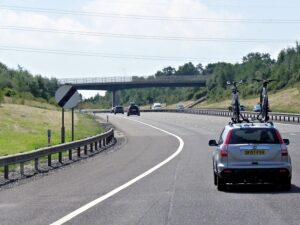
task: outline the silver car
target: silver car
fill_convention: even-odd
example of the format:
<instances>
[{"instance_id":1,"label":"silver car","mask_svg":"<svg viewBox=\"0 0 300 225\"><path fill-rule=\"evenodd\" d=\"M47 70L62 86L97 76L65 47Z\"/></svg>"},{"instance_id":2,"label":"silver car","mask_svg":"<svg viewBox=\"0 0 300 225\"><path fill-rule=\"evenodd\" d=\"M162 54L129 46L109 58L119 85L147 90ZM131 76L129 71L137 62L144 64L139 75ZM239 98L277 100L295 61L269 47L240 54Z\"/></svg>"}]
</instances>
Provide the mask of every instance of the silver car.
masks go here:
<instances>
[{"instance_id":1,"label":"silver car","mask_svg":"<svg viewBox=\"0 0 300 225\"><path fill-rule=\"evenodd\" d=\"M225 190L227 183L237 184L240 183L265 183L265 182L278 184L283 190L290 190L291 186L292 170L291 159L288 153L287 145L289 145L289 139L282 139L282 138L277 128L271 123L243 123L239 124L232 124L225 126L218 141L214 140L209 140L209 146L214 146L215 148L212 158L213 163L214 183L217 186L218 190Z\"/></svg>"},{"instance_id":2,"label":"silver car","mask_svg":"<svg viewBox=\"0 0 300 225\"><path fill-rule=\"evenodd\" d=\"M258 102L258 104L254 105L253 110L253 112L260 112L261 110L261 106Z\"/></svg>"},{"instance_id":3,"label":"silver car","mask_svg":"<svg viewBox=\"0 0 300 225\"><path fill-rule=\"evenodd\" d=\"M177 105L176 103L176 110L184 110L184 105L182 103L178 103Z\"/></svg>"}]
</instances>

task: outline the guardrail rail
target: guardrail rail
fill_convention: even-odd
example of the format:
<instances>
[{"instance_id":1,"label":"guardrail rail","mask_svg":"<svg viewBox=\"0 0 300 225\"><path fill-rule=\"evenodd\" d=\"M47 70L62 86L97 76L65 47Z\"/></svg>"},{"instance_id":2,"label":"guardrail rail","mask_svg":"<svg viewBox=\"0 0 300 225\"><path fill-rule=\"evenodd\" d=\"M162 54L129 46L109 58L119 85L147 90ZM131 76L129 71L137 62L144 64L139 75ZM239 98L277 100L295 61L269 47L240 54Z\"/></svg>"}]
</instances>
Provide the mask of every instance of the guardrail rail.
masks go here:
<instances>
[{"instance_id":1,"label":"guardrail rail","mask_svg":"<svg viewBox=\"0 0 300 225\"><path fill-rule=\"evenodd\" d=\"M230 117L232 116L232 112L227 110L211 109L186 109L182 110L170 109L163 109L161 110L140 110L143 112L172 112L183 113L194 114L207 115L211 115L225 117ZM281 113L273 112L269 112L269 114L270 120L277 121L289 122L294 123L300 123L300 114ZM254 112L246 111L240 113L246 118L251 118L255 119L258 114L258 113Z\"/></svg>"},{"instance_id":2,"label":"guardrail rail","mask_svg":"<svg viewBox=\"0 0 300 225\"><path fill-rule=\"evenodd\" d=\"M149 112L176 112L193 114L208 115L219 116L226 117L230 117L232 116L232 112L227 110L213 109L186 109L182 110L170 109L163 109L161 110L142 110L140 111ZM300 123L300 114L282 113L273 112L269 112L269 114L270 120L277 121L289 122L294 123ZM251 118L256 119L257 114L259 113L246 111L240 113L246 118Z\"/></svg>"},{"instance_id":3,"label":"guardrail rail","mask_svg":"<svg viewBox=\"0 0 300 225\"><path fill-rule=\"evenodd\" d=\"M71 142L69 143L61 144L49 147L42 148L28 152L16 154L15 155L7 156L0 157L0 166L4 168L4 178L9 180L9 166L11 165L20 164L20 172L21 176L24 176L24 164L27 162L34 161L34 170L39 173L39 159L43 157L48 157L48 166L51 167L52 163L52 154L58 154L58 162L63 164L63 152L68 152L68 156L69 160L72 160L74 151L78 158L81 158L81 153L83 150L83 154L87 155L89 150L91 152L97 151L100 152L110 145L114 143L115 140L114 135L114 131L112 128L105 132L105 133L94 136L80 140Z\"/></svg>"},{"instance_id":4,"label":"guardrail rail","mask_svg":"<svg viewBox=\"0 0 300 225\"><path fill-rule=\"evenodd\" d=\"M230 117L232 116L232 112L227 110L213 109L185 109L181 110L173 109L166 109L154 110L147 109L143 110L139 110L142 112L161 112L186 113L190 114L209 115L225 117ZM278 121L296 123L300 123L300 114L283 113L273 112L269 112L269 114L270 120L274 121ZM255 119L258 114L257 112L255 112L245 111L240 113L246 118L251 118ZM94 109L92 110L86 110L83 112L102 113L110 113L110 110L98 110Z\"/></svg>"}]
</instances>

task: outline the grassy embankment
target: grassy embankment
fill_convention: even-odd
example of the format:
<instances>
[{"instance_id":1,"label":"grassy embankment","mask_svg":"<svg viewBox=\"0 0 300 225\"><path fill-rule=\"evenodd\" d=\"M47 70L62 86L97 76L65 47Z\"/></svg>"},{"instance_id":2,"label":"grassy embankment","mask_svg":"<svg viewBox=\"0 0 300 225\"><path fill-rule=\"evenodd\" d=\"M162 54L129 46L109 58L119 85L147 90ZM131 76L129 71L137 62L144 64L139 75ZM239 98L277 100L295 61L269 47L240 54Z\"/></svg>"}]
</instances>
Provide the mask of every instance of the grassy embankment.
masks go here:
<instances>
[{"instance_id":1,"label":"grassy embankment","mask_svg":"<svg viewBox=\"0 0 300 225\"><path fill-rule=\"evenodd\" d=\"M270 107L273 112L299 113L300 113L300 84L298 84L294 87L279 91L275 93L269 93L269 99ZM207 108L224 109L228 109L231 103L231 96L230 99L223 100L216 102L205 101L195 106L194 108ZM247 111L252 111L253 106L259 102L259 95L255 96L251 96L246 98L241 98L241 104L245 106ZM168 109L175 109L177 103L175 104L166 105L165 103L161 103L163 109L167 108ZM186 106L194 102L190 100L181 102ZM144 105L139 108L144 109L150 109L150 105Z\"/></svg>"},{"instance_id":2,"label":"grassy embankment","mask_svg":"<svg viewBox=\"0 0 300 225\"><path fill-rule=\"evenodd\" d=\"M0 156L1 156L24 152L47 146L47 130L51 128L52 134L52 145L60 143L61 113L56 107L48 104L42 105L38 103L31 102L31 105L37 105L39 108L26 105L8 104L2 104L0 107ZM103 132L104 130L91 116L79 114L76 113L74 118L75 120L75 138L76 140ZM66 143L71 140L71 112L65 112Z\"/></svg>"},{"instance_id":3,"label":"grassy embankment","mask_svg":"<svg viewBox=\"0 0 300 225\"><path fill-rule=\"evenodd\" d=\"M270 107L273 112L279 112L296 113L300 113L300 85L296 86L298 87L291 88L276 92L277 93L269 93L269 101ZM224 100L220 102L210 102L206 101L197 105L195 108L214 108L227 109L231 102L231 99L227 99L229 100ZM259 101L259 96L255 97L253 97L242 99L241 97L241 104L245 106L247 110L252 111L254 105L258 103Z\"/></svg>"}]
</instances>

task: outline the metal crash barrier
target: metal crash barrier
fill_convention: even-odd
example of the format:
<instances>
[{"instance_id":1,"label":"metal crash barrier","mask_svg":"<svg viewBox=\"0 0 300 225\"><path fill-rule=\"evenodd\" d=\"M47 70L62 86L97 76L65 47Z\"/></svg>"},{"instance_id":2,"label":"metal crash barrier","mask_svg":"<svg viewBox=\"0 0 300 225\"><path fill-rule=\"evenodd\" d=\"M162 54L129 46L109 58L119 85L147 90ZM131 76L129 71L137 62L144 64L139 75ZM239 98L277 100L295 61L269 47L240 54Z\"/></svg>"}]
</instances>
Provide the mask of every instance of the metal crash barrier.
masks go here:
<instances>
[{"instance_id":1,"label":"metal crash barrier","mask_svg":"<svg viewBox=\"0 0 300 225\"><path fill-rule=\"evenodd\" d=\"M182 113L195 114L204 115L208 115L226 117L230 117L232 116L232 112L227 110L213 109L186 109L182 110L172 109L164 109L156 110L146 109L144 110L142 109L139 111L144 112L161 112ZM278 121L294 123L300 123L300 114L281 113L273 112L269 112L268 114L270 118L268 119L274 121ZM255 119L259 113L255 112L246 111L240 113L246 118L251 118ZM86 114L87 112L98 113L110 113L110 111L108 110L97 110L93 109L91 110L85 110Z\"/></svg>"},{"instance_id":2,"label":"metal crash barrier","mask_svg":"<svg viewBox=\"0 0 300 225\"><path fill-rule=\"evenodd\" d=\"M43 157L47 157L48 160L46 162L50 168L52 165L52 157L54 154L58 154L58 162L63 164L63 153L66 152L69 160L73 160L73 154L77 155L80 159L82 152L84 155L88 155L88 151L92 153L100 152L105 149L111 145L115 142L114 133L114 129L110 129L102 134L64 144L54 145L56 146L42 148L28 152L9 156L0 157L0 166L4 168L4 178L9 180L9 167L12 165L20 164L20 174L24 177L24 164L27 162L34 161L34 169L36 173L40 172L39 167L39 160Z\"/></svg>"}]
</instances>

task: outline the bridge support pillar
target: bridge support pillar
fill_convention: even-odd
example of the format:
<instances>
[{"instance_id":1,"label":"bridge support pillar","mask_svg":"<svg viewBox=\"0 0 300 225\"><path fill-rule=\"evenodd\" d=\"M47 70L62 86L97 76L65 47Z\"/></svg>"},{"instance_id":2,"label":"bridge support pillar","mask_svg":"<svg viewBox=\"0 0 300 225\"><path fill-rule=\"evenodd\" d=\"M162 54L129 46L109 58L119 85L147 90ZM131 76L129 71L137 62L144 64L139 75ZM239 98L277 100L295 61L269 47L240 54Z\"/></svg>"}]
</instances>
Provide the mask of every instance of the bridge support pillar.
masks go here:
<instances>
[{"instance_id":1,"label":"bridge support pillar","mask_svg":"<svg viewBox=\"0 0 300 225\"><path fill-rule=\"evenodd\" d=\"M113 90L112 93L112 107L116 106L116 90Z\"/></svg>"}]
</instances>

